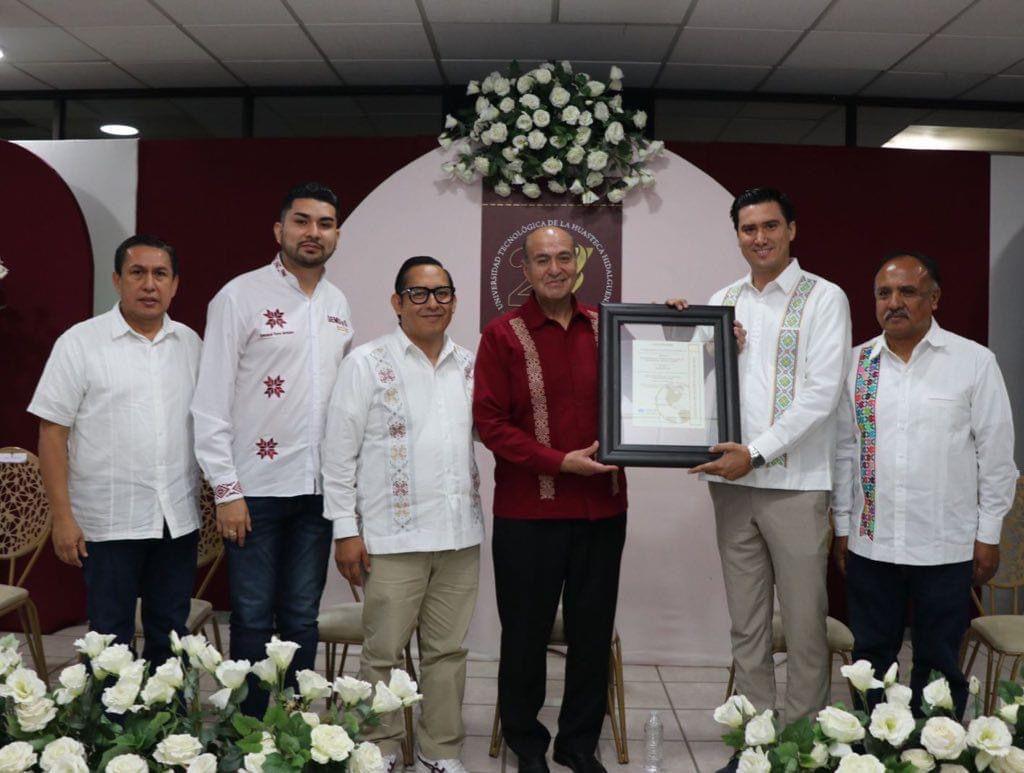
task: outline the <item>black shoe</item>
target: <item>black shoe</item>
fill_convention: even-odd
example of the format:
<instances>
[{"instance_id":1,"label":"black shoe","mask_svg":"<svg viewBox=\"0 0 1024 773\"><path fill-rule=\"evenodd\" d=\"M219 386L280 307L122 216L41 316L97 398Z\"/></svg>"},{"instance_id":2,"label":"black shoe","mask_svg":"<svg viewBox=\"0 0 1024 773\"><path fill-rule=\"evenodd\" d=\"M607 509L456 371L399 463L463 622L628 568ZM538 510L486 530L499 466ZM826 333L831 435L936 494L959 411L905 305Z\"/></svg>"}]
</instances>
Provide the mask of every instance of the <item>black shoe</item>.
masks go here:
<instances>
[{"instance_id":1,"label":"black shoe","mask_svg":"<svg viewBox=\"0 0 1024 773\"><path fill-rule=\"evenodd\" d=\"M553 759L556 763L569 768L575 773L606 773L605 768L593 753L569 752L562 752L556 750L553 755Z\"/></svg>"},{"instance_id":2,"label":"black shoe","mask_svg":"<svg viewBox=\"0 0 1024 773\"><path fill-rule=\"evenodd\" d=\"M549 773L549 768L545 756L541 755L536 757L517 756L518 766L519 773Z\"/></svg>"},{"instance_id":3,"label":"black shoe","mask_svg":"<svg viewBox=\"0 0 1024 773\"><path fill-rule=\"evenodd\" d=\"M739 756L734 756L728 762L725 767L719 769L716 773L736 773L738 769L739 760Z\"/></svg>"}]
</instances>

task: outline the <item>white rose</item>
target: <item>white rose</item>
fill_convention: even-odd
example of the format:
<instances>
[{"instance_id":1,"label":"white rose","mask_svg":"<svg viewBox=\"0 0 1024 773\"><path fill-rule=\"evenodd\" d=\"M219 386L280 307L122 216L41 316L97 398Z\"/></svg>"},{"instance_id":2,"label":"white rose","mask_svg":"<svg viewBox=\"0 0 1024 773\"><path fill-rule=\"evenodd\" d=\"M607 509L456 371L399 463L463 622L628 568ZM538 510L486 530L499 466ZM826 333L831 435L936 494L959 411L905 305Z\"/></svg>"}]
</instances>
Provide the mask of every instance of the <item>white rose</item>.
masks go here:
<instances>
[{"instance_id":1,"label":"white rose","mask_svg":"<svg viewBox=\"0 0 1024 773\"><path fill-rule=\"evenodd\" d=\"M473 161L474 169L482 175L486 176L490 168L490 160L485 156L476 156Z\"/></svg>"},{"instance_id":2,"label":"white rose","mask_svg":"<svg viewBox=\"0 0 1024 773\"><path fill-rule=\"evenodd\" d=\"M609 157L606 152L599 150L592 150L587 156L587 168L594 171L599 171L604 169L607 165Z\"/></svg>"},{"instance_id":3,"label":"white rose","mask_svg":"<svg viewBox=\"0 0 1024 773\"><path fill-rule=\"evenodd\" d=\"M331 761L338 762L346 760L354 748L354 744L343 728L336 725L319 725L311 730L311 755L313 760L321 764L326 764Z\"/></svg>"},{"instance_id":4,"label":"white rose","mask_svg":"<svg viewBox=\"0 0 1024 773\"><path fill-rule=\"evenodd\" d=\"M540 108L541 102L540 97L535 94L525 94L519 98L519 103L531 111Z\"/></svg>"},{"instance_id":5,"label":"white rose","mask_svg":"<svg viewBox=\"0 0 1024 773\"><path fill-rule=\"evenodd\" d=\"M119 755L113 758L109 761L104 769L108 773L148 773L149 769L147 761L142 757L136 754L129 753Z\"/></svg>"},{"instance_id":6,"label":"white rose","mask_svg":"<svg viewBox=\"0 0 1024 773\"><path fill-rule=\"evenodd\" d=\"M594 80L590 80L586 87L591 97L595 97L600 96L605 90L605 84L599 81Z\"/></svg>"},{"instance_id":7,"label":"white rose","mask_svg":"<svg viewBox=\"0 0 1024 773\"><path fill-rule=\"evenodd\" d=\"M377 744L365 742L360 744L352 751L348 761L347 773L384 773L385 768L383 758Z\"/></svg>"},{"instance_id":8,"label":"white rose","mask_svg":"<svg viewBox=\"0 0 1024 773\"><path fill-rule=\"evenodd\" d=\"M622 70L617 66L613 65L610 69L609 76L609 80L621 80L624 78L624 74Z\"/></svg>"},{"instance_id":9,"label":"white rose","mask_svg":"<svg viewBox=\"0 0 1024 773\"><path fill-rule=\"evenodd\" d=\"M869 728L872 736L898 748L902 746L915 728L915 720L910 710L903 706L878 703L872 713Z\"/></svg>"},{"instance_id":10,"label":"white rose","mask_svg":"<svg viewBox=\"0 0 1024 773\"><path fill-rule=\"evenodd\" d=\"M661 140L654 140L649 142L646 149L649 157L653 158L661 154L664 149L664 142Z\"/></svg>"},{"instance_id":11,"label":"white rose","mask_svg":"<svg viewBox=\"0 0 1024 773\"><path fill-rule=\"evenodd\" d=\"M107 674L119 675L121 671L135 660L134 655L126 644L113 644L102 651L93 659L92 664L97 676L101 678Z\"/></svg>"},{"instance_id":12,"label":"white rose","mask_svg":"<svg viewBox=\"0 0 1024 773\"><path fill-rule=\"evenodd\" d=\"M490 139L495 143L502 143L506 141L508 137L508 127L503 123L495 123L490 128L488 132Z\"/></svg>"},{"instance_id":13,"label":"white rose","mask_svg":"<svg viewBox=\"0 0 1024 773\"><path fill-rule=\"evenodd\" d=\"M480 116L480 120L484 123L491 121L493 121L499 117L500 113L497 107L489 106Z\"/></svg>"},{"instance_id":14,"label":"white rose","mask_svg":"<svg viewBox=\"0 0 1024 773\"><path fill-rule=\"evenodd\" d=\"M949 684L945 678L941 677L928 684L924 689L922 695L923 701L936 708L951 710L953 709L953 702Z\"/></svg>"},{"instance_id":15,"label":"white rose","mask_svg":"<svg viewBox=\"0 0 1024 773\"><path fill-rule=\"evenodd\" d=\"M1024 773L1024 750L1017 747L1011 747L1008 751L1007 755L1000 757L995 757L991 763L991 769L996 773Z\"/></svg>"},{"instance_id":16,"label":"white rose","mask_svg":"<svg viewBox=\"0 0 1024 773\"><path fill-rule=\"evenodd\" d=\"M120 679L112 686L103 690L101 701L109 713L120 715L133 709L140 690L140 685L133 680Z\"/></svg>"},{"instance_id":17,"label":"white rose","mask_svg":"<svg viewBox=\"0 0 1024 773\"><path fill-rule=\"evenodd\" d=\"M46 685L33 670L18 667L7 678L6 682L0 686L0 695L10 698L17 703L32 703L46 695Z\"/></svg>"},{"instance_id":18,"label":"white rose","mask_svg":"<svg viewBox=\"0 0 1024 773\"><path fill-rule=\"evenodd\" d=\"M570 193L577 195L579 195L584 192L585 189L582 183L579 179L574 180L569 189Z\"/></svg>"},{"instance_id":19,"label":"white rose","mask_svg":"<svg viewBox=\"0 0 1024 773\"><path fill-rule=\"evenodd\" d=\"M960 765L950 764L942 764L939 769L940 773L970 773L966 767Z\"/></svg>"},{"instance_id":20,"label":"white rose","mask_svg":"<svg viewBox=\"0 0 1024 773\"><path fill-rule=\"evenodd\" d=\"M305 723L310 727L315 727L322 723L319 715L314 712L305 711L307 712L299 712L300 715Z\"/></svg>"},{"instance_id":21,"label":"white rose","mask_svg":"<svg viewBox=\"0 0 1024 773\"><path fill-rule=\"evenodd\" d=\"M967 733L967 744L972 747L993 757L1001 757L1007 755L1012 744L1012 736L1004 721L996 717L979 717L970 722Z\"/></svg>"},{"instance_id":22,"label":"white rose","mask_svg":"<svg viewBox=\"0 0 1024 773\"><path fill-rule=\"evenodd\" d=\"M623 87L622 80L611 80L608 85L608 91L621 91Z\"/></svg>"},{"instance_id":23,"label":"white rose","mask_svg":"<svg viewBox=\"0 0 1024 773\"><path fill-rule=\"evenodd\" d=\"M588 205L596 202L600 199L599 195L592 191L588 190L581 195L581 204Z\"/></svg>"},{"instance_id":24,"label":"white rose","mask_svg":"<svg viewBox=\"0 0 1024 773\"><path fill-rule=\"evenodd\" d=\"M577 144L585 146L590 140L592 131L589 127L581 127L577 129L575 140Z\"/></svg>"},{"instance_id":25,"label":"white rose","mask_svg":"<svg viewBox=\"0 0 1024 773\"><path fill-rule=\"evenodd\" d=\"M38 756L30 744L23 741L15 741L0 748L0 773L21 773L31 768L38 761Z\"/></svg>"},{"instance_id":26,"label":"white rose","mask_svg":"<svg viewBox=\"0 0 1024 773\"><path fill-rule=\"evenodd\" d=\"M838 742L848 744L863 739L865 735L865 730L856 716L839 708L829 706L819 712L817 716L818 723L826 736Z\"/></svg>"},{"instance_id":27,"label":"white rose","mask_svg":"<svg viewBox=\"0 0 1024 773\"><path fill-rule=\"evenodd\" d=\"M604 180L604 175L599 172L589 172L585 179L585 183L588 188L595 188L601 184Z\"/></svg>"},{"instance_id":28,"label":"white rose","mask_svg":"<svg viewBox=\"0 0 1024 773\"><path fill-rule=\"evenodd\" d=\"M252 673L254 673L260 681L272 685L276 683L278 674L276 665L269 657L254 664L251 668ZM453 173L456 168L453 167Z\"/></svg>"},{"instance_id":29,"label":"white rose","mask_svg":"<svg viewBox=\"0 0 1024 773\"><path fill-rule=\"evenodd\" d=\"M474 109L477 115L483 114L490 106L490 102L485 96L481 96L476 99L474 106Z\"/></svg>"},{"instance_id":30,"label":"white rose","mask_svg":"<svg viewBox=\"0 0 1024 773\"><path fill-rule=\"evenodd\" d=\"M899 758L901 762L907 762L914 766L914 768L922 773L927 773L935 768L935 760L926 750L917 748L903 751Z\"/></svg>"},{"instance_id":31,"label":"white rose","mask_svg":"<svg viewBox=\"0 0 1024 773\"><path fill-rule=\"evenodd\" d=\"M518 149L511 145L507 145L509 146L504 147L501 152L506 161L513 161L519 153Z\"/></svg>"},{"instance_id":32,"label":"white rose","mask_svg":"<svg viewBox=\"0 0 1024 773\"><path fill-rule=\"evenodd\" d=\"M245 683L246 678L251 669L251 663L247 660L225 660L218 665L215 671L215 675L220 684L224 687L233 690L238 688Z\"/></svg>"},{"instance_id":33,"label":"white rose","mask_svg":"<svg viewBox=\"0 0 1024 773\"><path fill-rule=\"evenodd\" d=\"M843 773L885 773L885 766L874 755L866 754L858 754L852 753L843 757L838 765L837 770Z\"/></svg>"},{"instance_id":34,"label":"white rose","mask_svg":"<svg viewBox=\"0 0 1024 773\"><path fill-rule=\"evenodd\" d=\"M557 108L563 108L569 103L571 96L569 92L560 86L556 86L550 91L549 99L552 105Z\"/></svg>"},{"instance_id":35,"label":"white rose","mask_svg":"<svg viewBox=\"0 0 1024 773\"><path fill-rule=\"evenodd\" d=\"M158 743L154 752L153 757L156 761L169 766L189 766L203 751L202 745L197 738L188 734L171 734Z\"/></svg>"},{"instance_id":36,"label":"white rose","mask_svg":"<svg viewBox=\"0 0 1024 773\"><path fill-rule=\"evenodd\" d=\"M464 182L469 183L473 182L475 174L472 168L467 167L464 163L461 162L455 166L455 175Z\"/></svg>"},{"instance_id":37,"label":"white rose","mask_svg":"<svg viewBox=\"0 0 1024 773\"><path fill-rule=\"evenodd\" d=\"M552 179L547 182L547 186L549 190L553 193L558 194L564 194L566 191L566 186L557 180Z\"/></svg>"},{"instance_id":38,"label":"white rose","mask_svg":"<svg viewBox=\"0 0 1024 773\"><path fill-rule=\"evenodd\" d=\"M554 175L560 172L563 167L563 162L559 159L552 156L545 160L542 165L542 169L549 175Z\"/></svg>"},{"instance_id":39,"label":"white rose","mask_svg":"<svg viewBox=\"0 0 1024 773\"><path fill-rule=\"evenodd\" d=\"M610 112L607 104L603 102L598 102L594 107L594 117L601 122L607 122L610 117Z\"/></svg>"},{"instance_id":40,"label":"white rose","mask_svg":"<svg viewBox=\"0 0 1024 773\"><path fill-rule=\"evenodd\" d=\"M328 697L332 692L331 684L320 674L310 669L302 669L295 674L300 695L307 701Z\"/></svg>"},{"instance_id":41,"label":"white rose","mask_svg":"<svg viewBox=\"0 0 1024 773\"><path fill-rule=\"evenodd\" d=\"M449 130L454 128L458 125L458 121L450 114L445 115L444 129Z\"/></svg>"},{"instance_id":42,"label":"white rose","mask_svg":"<svg viewBox=\"0 0 1024 773\"><path fill-rule=\"evenodd\" d=\"M543 148L547 141L547 139L543 132L535 129L529 133L528 137L527 137L530 148L537 150Z\"/></svg>"},{"instance_id":43,"label":"white rose","mask_svg":"<svg viewBox=\"0 0 1024 773\"><path fill-rule=\"evenodd\" d=\"M225 710L230 700L232 692L231 688L223 688L215 692L210 695L210 703L216 708L221 711Z\"/></svg>"},{"instance_id":44,"label":"white rose","mask_svg":"<svg viewBox=\"0 0 1024 773\"><path fill-rule=\"evenodd\" d=\"M813 769L825 768L828 766L829 758L829 749L824 743L814 743L811 751L808 755L813 764ZM807 765L803 767L811 767L811 765Z\"/></svg>"},{"instance_id":45,"label":"white rose","mask_svg":"<svg viewBox=\"0 0 1024 773\"><path fill-rule=\"evenodd\" d=\"M512 142L513 147L520 150L528 145L528 141L525 135L520 134L513 137Z\"/></svg>"},{"instance_id":46,"label":"white rose","mask_svg":"<svg viewBox=\"0 0 1024 773\"><path fill-rule=\"evenodd\" d=\"M747 746L753 747L771 744L776 740L776 730L772 710L767 710L749 721L745 728L744 741Z\"/></svg>"},{"instance_id":47,"label":"white rose","mask_svg":"<svg viewBox=\"0 0 1024 773\"><path fill-rule=\"evenodd\" d=\"M654 175L646 170L641 170L640 175L640 184L642 188L647 189L652 187L655 183L656 179Z\"/></svg>"},{"instance_id":48,"label":"white rose","mask_svg":"<svg viewBox=\"0 0 1024 773\"><path fill-rule=\"evenodd\" d=\"M714 710L713 719L718 723L734 729L741 727L744 721L744 717L736 700L734 700L737 696L732 696L724 703Z\"/></svg>"},{"instance_id":49,"label":"white rose","mask_svg":"<svg viewBox=\"0 0 1024 773\"><path fill-rule=\"evenodd\" d=\"M579 109L575 106L569 105L562 110L561 117L562 122L573 126L578 120L580 113Z\"/></svg>"},{"instance_id":50,"label":"white rose","mask_svg":"<svg viewBox=\"0 0 1024 773\"><path fill-rule=\"evenodd\" d=\"M566 152L566 160L571 164L578 165L585 159L585 150L578 145L574 145Z\"/></svg>"},{"instance_id":51,"label":"white rose","mask_svg":"<svg viewBox=\"0 0 1024 773\"><path fill-rule=\"evenodd\" d=\"M501 181L494 185L494 191L500 196L504 197L508 197L511 193L511 188L506 181Z\"/></svg>"},{"instance_id":52,"label":"white rose","mask_svg":"<svg viewBox=\"0 0 1024 773\"><path fill-rule=\"evenodd\" d=\"M545 110L539 109L534 111L532 118L535 126L543 128L550 124L550 114Z\"/></svg>"},{"instance_id":53,"label":"white rose","mask_svg":"<svg viewBox=\"0 0 1024 773\"><path fill-rule=\"evenodd\" d=\"M639 110L635 112L632 119L634 126L638 129L642 129L646 126L647 120L647 116L646 112L642 110Z\"/></svg>"},{"instance_id":54,"label":"white rose","mask_svg":"<svg viewBox=\"0 0 1024 773\"><path fill-rule=\"evenodd\" d=\"M84 771L89 771L85 761L85 748L79 741L65 736L54 740L47 744L41 755L39 764L41 769L45 771L53 769L74 770L75 760L80 762Z\"/></svg>"},{"instance_id":55,"label":"white rose","mask_svg":"<svg viewBox=\"0 0 1024 773\"><path fill-rule=\"evenodd\" d=\"M503 77L495 77L493 80L493 90L495 94L502 97L508 94L510 90L510 83L508 79Z\"/></svg>"},{"instance_id":56,"label":"white rose","mask_svg":"<svg viewBox=\"0 0 1024 773\"><path fill-rule=\"evenodd\" d=\"M933 717L927 720L921 733L921 742L925 749L937 760L950 760L957 759L966 748L966 731L959 723L947 717Z\"/></svg>"},{"instance_id":57,"label":"white rose","mask_svg":"<svg viewBox=\"0 0 1024 773\"><path fill-rule=\"evenodd\" d=\"M615 188L611 188L607 193L608 200L612 203L619 203L625 199L625 189L617 187Z\"/></svg>"},{"instance_id":58,"label":"white rose","mask_svg":"<svg viewBox=\"0 0 1024 773\"><path fill-rule=\"evenodd\" d=\"M737 773L770 773L771 769L771 764L767 754L760 748L746 749L741 753L738 762Z\"/></svg>"},{"instance_id":59,"label":"white rose","mask_svg":"<svg viewBox=\"0 0 1024 773\"><path fill-rule=\"evenodd\" d=\"M15 711L19 726L24 732L31 733L43 730L55 717L57 713L56 705L51 699L43 697L31 702L20 702L15 705Z\"/></svg>"},{"instance_id":60,"label":"white rose","mask_svg":"<svg viewBox=\"0 0 1024 773\"><path fill-rule=\"evenodd\" d=\"M620 122L615 121L607 126L604 136L605 141L613 144L617 144L625 138L624 128Z\"/></svg>"},{"instance_id":61,"label":"white rose","mask_svg":"<svg viewBox=\"0 0 1024 773\"><path fill-rule=\"evenodd\" d=\"M1011 704L1003 705L998 711L999 716L1006 722L1012 726L1015 726L1017 721L1018 712L1020 708L1020 704L1013 703Z\"/></svg>"},{"instance_id":62,"label":"white rose","mask_svg":"<svg viewBox=\"0 0 1024 773\"><path fill-rule=\"evenodd\" d=\"M533 122L531 116L526 113L521 113L517 118L515 124L520 131L526 132L531 130L533 126Z\"/></svg>"},{"instance_id":63,"label":"white rose","mask_svg":"<svg viewBox=\"0 0 1024 773\"><path fill-rule=\"evenodd\" d=\"M146 662L142 660L137 660L126 666L122 669L119 677L118 682L129 683L140 687L146 674Z\"/></svg>"},{"instance_id":64,"label":"white rose","mask_svg":"<svg viewBox=\"0 0 1024 773\"><path fill-rule=\"evenodd\" d=\"M529 75L522 75L516 82L516 88L521 94L530 91L534 84L534 79Z\"/></svg>"},{"instance_id":65,"label":"white rose","mask_svg":"<svg viewBox=\"0 0 1024 773\"><path fill-rule=\"evenodd\" d=\"M886 701L891 704L905 706L909 706L913 695L912 691L909 687L895 683L885 689Z\"/></svg>"},{"instance_id":66,"label":"white rose","mask_svg":"<svg viewBox=\"0 0 1024 773\"><path fill-rule=\"evenodd\" d=\"M479 82L475 80L471 80L467 85L466 94L468 95L472 95L480 93L480 86Z\"/></svg>"},{"instance_id":67,"label":"white rose","mask_svg":"<svg viewBox=\"0 0 1024 773\"><path fill-rule=\"evenodd\" d=\"M198 653L199 664L203 669L212 674L214 673L217 667L223 660L223 656L217 648L213 645L209 645ZM298 649L298 644L294 646Z\"/></svg>"},{"instance_id":68,"label":"white rose","mask_svg":"<svg viewBox=\"0 0 1024 773\"><path fill-rule=\"evenodd\" d=\"M0 678L6 677L14 670L22 665L22 658L16 649L4 648L0 650Z\"/></svg>"},{"instance_id":69,"label":"white rose","mask_svg":"<svg viewBox=\"0 0 1024 773\"><path fill-rule=\"evenodd\" d=\"M195 758L188 766L186 773L216 773L218 766L217 757L210 753L205 753Z\"/></svg>"},{"instance_id":70,"label":"white rose","mask_svg":"<svg viewBox=\"0 0 1024 773\"><path fill-rule=\"evenodd\" d=\"M197 660L201 652L205 649L208 644L206 637L201 634L192 634L184 636L180 639L181 649L193 660Z\"/></svg>"},{"instance_id":71,"label":"white rose","mask_svg":"<svg viewBox=\"0 0 1024 773\"><path fill-rule=\"evenodd\" d=\"M522 186L522 193L529 198L536 199L540 197L541 191L539 185L533 182L529 182Z\"/></svg>"},{"instance_id":72,"label":"white rose","mask_svg":"<svg viewBox=\"0 0 1024 773\"><path fill-rule=\"evenodd\" d=\"M262 753L247 753L243 759L243 769L249 773L262 773L262 767L266 760L266 755Z\"/></svg>"},{"instance_id":73,"label":"white rose","mask_svg":"<svg viewBox=\"0 0 1024 773\"><path fill-rule=\"evenodd\" d=\"M887 670L883 677L883 686L888 687L896 683L898 675L898 662L893 662Z\"/></svg>"},{"instance_id":74,"label":"white rose","mask_svg":"<svg viewBox=\"0 0 1024 773\"><path fill-rule=\"evenodd\" d=\"M336 679L334 683L334 689L340 699L345 706L350 707L357 705L360 701L366 701L371 698L373 689L370 683L349 676L345 676Z\"/></svg>"},{"instance_id":75,"label":"white rose","mask_svg":"<svg viewBox=\"0 0 1024 773\"><path fill-rule=\"evenodd\" d=\"M883 687L883 683L876 679L874 675L874 669L869 661L862 659L850 665L843 665L840 670L841 674L844 678L848 679L854 688L861 692L869 690Z\"/></svg>"},{"instance_id":76,"label":"white rose","mask_svg":"<svg viewBox=\"0 0 1024 773\"><path fill-rule=\"evenodd\" d=\"M566 60L562 60L560 63L560 66L564 73L570 74L574 71L570 62Z\"/></svg>"},{"instance_id":77,"label":"white rose","mask_svg":"<svg viewBox=\"0 0 1024 773\"><path fill-rule=\"evenodd\" d=\"M396 710L402 707L402 700L392 692L383 681L378 681L375 687L375 692L372 704L372 710L376 713L382 715Z\"/></svg>"},{"instance_id":78,"label":"white rose","mask_svg":"<svg viewBox=\"0 0 1024 773\"><path fill-rule=\"evenodd\" d=\"M552 77L550 70L542 67L532 71L531 75L539 84L546 85L551 82Z\"/></svg>"},{"instance_id":79,"label":"white rose","mask_svg":"<svg viewBox=\"0 0 1024 773\"><path fill-rule=\"evenodd\" d=\"M564 137L560 135L554 135L549 141L551 146L557 149L563 148L567 145L568 141Z\"/></svg>"},{"instance_id":80,"label":"white rose","mask_svg":"<svg viewBox=\"0 0 1024 773\"><path fill-rule=\"evenodd\" d=\"M88 631L83 638L75 640L74 646L77 651L91 659L96 657L105 649L112 644L116 637L114 634L100 634L94 631Z\"/></svg>"},{"instance_id":81,"label":"white rose","mask_svg":"<svg viewBox=\"0 0 1024 773\"><path fill-rule=\"evenodd\" d=\"M180 659L176 658L171 658L166 661L154 671L155 678L159 679L175 689L180 688L184 681L184 673L182 668Z\"/></svg>"},{"instance_id":82,"label":"white rose","mask_svg":"<svg viewBox=\"0 0 1024 773\"><path fill-rule=\"evenodd\" d=\"M593 122L593 117L590 111L583 111L580 115L578 122L581 127L585 127L590 126Z\"/></svg>"},{"instance_id":83,"label":"white rose","mask_svg":"<svg viewBox=\"0 0 1024 773\"><path fill-rule=\"evenodd\" d=\"M499 110L503 113L508 113L512 111L515 107L515 101L510 97L505 97L500 101L498 106Z\"/></svg>"},{"instance_id":84,"label":"white rose","mask_svg":"<svg viewBox=\"0 0 1024 773\"><path fill-rule=\"evenodd\" d=\"M631 191L638 185L640 180L639 175L634 173L623 177L622 182L625 187L627 191Z\"/></svg>"},{"instance_id":85,"label":"white rose","mask_svg":"<svg viewBox=\"0 0 1024 773\"><path fill-rule=\"evenodd\" d=\"M148 680L140 695L143 702L147 707L157 704L167 703L174 699L175 692L175 688L161 679L153 677Z\"/></svg>"}]
</instances>

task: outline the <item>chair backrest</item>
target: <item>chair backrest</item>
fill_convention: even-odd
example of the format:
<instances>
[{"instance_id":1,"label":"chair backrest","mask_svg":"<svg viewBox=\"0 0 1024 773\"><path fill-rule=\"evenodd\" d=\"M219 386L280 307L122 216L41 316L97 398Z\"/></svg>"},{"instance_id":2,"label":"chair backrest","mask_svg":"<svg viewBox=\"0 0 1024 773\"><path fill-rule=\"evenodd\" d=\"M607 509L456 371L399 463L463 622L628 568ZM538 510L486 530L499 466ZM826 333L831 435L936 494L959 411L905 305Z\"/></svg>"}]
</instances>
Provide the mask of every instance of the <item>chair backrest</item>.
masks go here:
<instances>
[{"instance_id":1,"label":"chair backrest","mask_svg":"<svg viewBox=\"0 0 1024 773\"><path fill-rule=\"evenodd\" d=\"M210 582L224 555L224 545L217 526L216 515L216 506L213 490L204 478L201 483L200 498L201 525L199 538L197 568L201 569L208 567L196 594L196 598L201 598Z\"/></svg>"},{"instance_id":2,"label":"chair backrest","mask_svg":"<svg viewBox=\"0 0 1024 773\"><path fill-rule=\"evenodd\" d=\"M996 574L988 584L988 609L981 608L982 613L992 614L1007 610L997 609L1003 605L997 603L997 590L1007 590L1012 592L1012 614L1020 614L1019 591L1024 585L1024 476L1020 476L1017 482L1014 502L1003 523L1000 544L1000 565Z\"/></svg>"},{"instance_id":3,"label":"chair backrest","mask_svg":"<svg viewBox=\"0 0 1024 773\"><path fill-rule=\"evenodd\" d=\"M2 447L0 451L0 561L8 562L6 585L22 585L33 567L50 533L51 527L51 513L40 472L38 457L25 449L18 447ZM32 554L20 575L16 578L16 559Z\"/></svg>"}]
</instances>

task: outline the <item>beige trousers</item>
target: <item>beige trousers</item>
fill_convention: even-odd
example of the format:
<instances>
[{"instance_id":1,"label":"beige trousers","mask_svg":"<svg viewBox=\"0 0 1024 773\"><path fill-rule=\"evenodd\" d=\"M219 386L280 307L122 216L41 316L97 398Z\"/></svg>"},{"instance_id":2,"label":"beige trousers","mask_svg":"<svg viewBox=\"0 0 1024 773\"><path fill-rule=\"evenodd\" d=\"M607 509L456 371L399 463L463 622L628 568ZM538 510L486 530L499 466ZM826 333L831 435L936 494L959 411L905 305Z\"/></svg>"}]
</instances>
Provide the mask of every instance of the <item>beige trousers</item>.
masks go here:
<instances>
[{"instance_id":1,"label":"beige trousers","mask_svg":"<svg viewBox=\"0 0 1024 773\"><path fill-rule=\"evenodd\" d=\"M826 573L830 532L827 513L829 492L767 489L711 482L709 487L715 510L717 537L731 622L731 637L737 692L745 695L759 711L775 707L776 691L772 650L773 585L778 594L787 646L787 687L784 707L786 723L818 712L828 701L830 657L826 632L827 600Z\"/></svg>"},{"instance_id":2,"label":"beige trousers","mask_svg":"<svg viewBox=\"0 0 1024 773\"><path fill-rule=\"evenodd\" d=\"M379 681L389 682L391 668L404 668L404 649L414 629L419 626L420 667L418 677L419 690L424 696L416 731L418 745L424 756L431 759L447 759L459 757L465 733L462 718L462 703L465 689L466 651L462 646L474 611L478 585L480 546L474 546L463 550L371 555L371 570L365 577L365 594L363 615L364 641L361 652L360 678L373 684ZM383 754L400 754L400 745L405 732L403 712L397 711L384 718L367 738L377 742Z\"/></svg>"}]
</instances>

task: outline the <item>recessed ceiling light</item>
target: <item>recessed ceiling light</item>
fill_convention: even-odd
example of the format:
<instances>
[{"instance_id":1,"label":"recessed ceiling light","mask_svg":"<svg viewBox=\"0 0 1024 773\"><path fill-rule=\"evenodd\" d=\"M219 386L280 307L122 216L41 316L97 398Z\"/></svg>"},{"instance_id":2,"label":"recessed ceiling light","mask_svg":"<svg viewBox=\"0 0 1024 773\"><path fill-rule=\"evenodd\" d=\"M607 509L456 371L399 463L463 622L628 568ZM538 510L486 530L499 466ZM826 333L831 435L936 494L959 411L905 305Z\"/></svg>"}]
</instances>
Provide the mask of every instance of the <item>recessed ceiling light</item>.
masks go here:
<instances>
[{"instance_id":1,"label":"recessed ceiling light","mask_svg":"<svg viewBox=\"0 0 1024 773\"><path fill-rule=\"evenodd\" d=\"M957 150L1005 153L1024 153L1024 130L1014 129L913 125L907 127L888 140L882 147L892 148L936 150Z\"/></svg>"},{"instance_id":2,"label":"recessed ceiling light","mask_svg":"<svg viewBox=\"0 0 1024 773\"><path fill-rule=\"evenodd\" d=\"M0 49L0 59L3 59L4 57L4 53L2 49Z\"/></svg>"},{"instance_id":3,"label":"recessed ceiling light","mask_svg":"<svg viewBox=\"0 0 1024 773\"><path fill-rule=\"evenodd\" d=\"M100 127L100 131L107 134L117 136L136 136L140 131L134 126L118 124L107 124Z\"/></svg>"}]
</instances>

